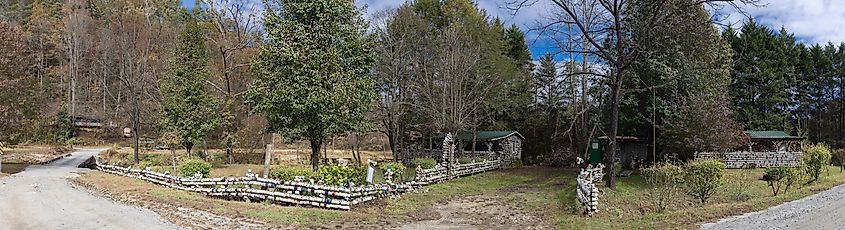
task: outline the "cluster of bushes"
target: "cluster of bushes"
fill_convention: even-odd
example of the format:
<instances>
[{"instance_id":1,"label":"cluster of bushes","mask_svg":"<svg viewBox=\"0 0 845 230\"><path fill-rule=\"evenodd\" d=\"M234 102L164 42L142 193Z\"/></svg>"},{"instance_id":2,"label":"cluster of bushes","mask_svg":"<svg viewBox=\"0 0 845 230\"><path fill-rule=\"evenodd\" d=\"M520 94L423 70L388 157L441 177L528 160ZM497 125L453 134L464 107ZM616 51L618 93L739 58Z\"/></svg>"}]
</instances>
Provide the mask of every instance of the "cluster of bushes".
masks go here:
<instances>
[{"instance_id":1,"label":"cluster of bushes","mask_svg":"<svg viewBox=\"0 0 845 230\"><path fill-rule=\"evenodd\" d=\"M395 162L383 162L385 163L380 163L378 166L382 173L383 172L387 172L388 168L393 172L393 178L394 182L397 182L402 181L405 176L407 171L405 165L401 163Z\"/></svg>"},{"instance_id":2,"label":"cluster of bushes","mask_svg":"<svg viewBox=\"0 0 845 230\"><path fill-rule=\"evenodd\" d=\"M704 203L718 191L726 182L726 169L725 164L717 160L694 160L682 166L666 163L657 164L647 168L642 171L647 183L655 187L651 194L658 212L665 210L677 191L684 189L688 195ZM767 169L763 177L771 189L774 196L786 192L795 185L802 182L811 183L817 180L830 163L832 153L828 146L821 144L804 146L804 153L801 166L797 168L778 167ZM740 184L737 199L745 196Z\"/></svg>"},{"instance_id":3,"label":"cluster of bushes","mask_svg":"<svg viewBox=\"0 0 845 230\"><path fill-rule=\"evenodd\" d=\"M466 164L476 162L482 162L486 160L486 158L484 157L461 157L457 159L460 164Z\"/></svg>"},{"instance_id":4,"label":"cluster of bushes","mask_svg":"<svg viewBox=\"0 0 845 230\"><path fill-rule=\"evenodd\" d=\"M276 167L278 168L271 169L269 173L268 177L272 179L287 181L291 181L295 180L297 176L303 176L307 180L313 179L316 180L318 179L317 174L311 168L299 167Z\"/></svg>"},{"instance_id":5,"label":"cluster of bushes","mask_svg":"<svg viewBox=\"0 0 845 230\"><path fill-rule=\"evenodd\" d=\"M684 172L681 167L668 162L657 164L643 170L642 172L646 179L647 183L656 187L657 188L650 191L650 197L654 204L658 212L664 211L678 192L680 187L683 183Z\"/></svg>"},{"instance_id":6,"label":"cluster of bushes","mask_svg":"<svg viewBox=\"0 0 845 230\"><path fill-rule=\"evenodd\" d=\"M183 162L179 165L179 169L182 177L190 177L198 173L207 178L210 174L211 168L211 164L200 159L190 159Z\"/></svg>"},{"instance_id":7,"label":"cluster of bushes","mask_svg":"<svg viewBox=\"0 0 845 230\"><path fill-rule=\"evenodd\" d=\"M429 169L434 168L437 163L437 162L435 159L431 158L414 158L411 163L415 166L413 167L419 166L424 169Z\"/></svg>"},{"instance_id":8,"label":"cluster of bushes","mask_svg":"<svg viewBox=\"0 0 845 230\"><path fill-rule=\"evenodd\" d=\"M717 160L696 160L681 166L667 162L651 166L642 170L647 183L655 187L650 191L651 198L658 212L665 210L678 193L685 190L687 194L704 204L725 183L726 171L725 164Z\"/></svg>"},{"instance_id":9,"label":"cluster of bushes","mask_svg":"<svg viewBox=\"0 0 845 230\"><path fill-rule=\"evenodd\" d=\"M353 183L357 185L364 184L366 183L366 175L367 177L366 167L349 166L345 166L337 164L328 164L320 167L317 177L317 181L323 184L328 185L340 186L345 185L348 183Z\"/></svg>"}]
</instances>

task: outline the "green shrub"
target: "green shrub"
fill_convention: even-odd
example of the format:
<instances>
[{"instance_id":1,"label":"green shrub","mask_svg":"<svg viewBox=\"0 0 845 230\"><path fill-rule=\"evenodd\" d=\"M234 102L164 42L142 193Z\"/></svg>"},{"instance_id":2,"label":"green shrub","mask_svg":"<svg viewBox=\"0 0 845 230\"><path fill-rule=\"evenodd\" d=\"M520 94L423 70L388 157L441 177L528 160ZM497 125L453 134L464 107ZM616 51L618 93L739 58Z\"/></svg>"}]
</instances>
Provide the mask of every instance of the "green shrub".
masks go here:
<instances>
[{"instance_id":1,"label":"green shrub","mask_svg":"<svg viewBox=\"0 0 845 230\"><path fill-rule=\"evenodd\" d=\"M272 179L280 180L285 181L291 181L295 180L296 176L303 176L306 180L311 179L317 179L317 173L314 173L311 168L297 167L278 167L271 170L270 171L268 176Z\"/></svg>"},{"instance_id":2,"label":"green shrub","mask_svg":"<svg viewBox=\"0 0 845 230\"><path fill-rule=\"evenodd\" d=\"M197 173L199 173L203 175L204 178L210 176L211 164L202 160L198 159L190 159L181 163L179 167L182 177L190 177Z\"/></svg>"},{"instance_id":3,"label":"green shrub","mask_svg":"<svg viewBox=\"0 0 845 230\"><path fill-rule=\"evenodd\" d=\"M328 185L332 185L339 186L344 185L348 182L351 182L357 185L365 184L366 174L366 168L358 167L344 166L336 164L328 164L320 167L318 174L318 181L323 184Z\"/></svg>"},{"instance_id":4,"label":"green shrub","mask_svg":"<svg viewBox=\"0 0 845 230\"><path fill-rule=\"evenodd\" d=\"M225 152L222 152L218 153L209 153L209 161L212 165L212 167L216 168L223 167L226 163L226 156Z\"/></svg>"},{"instance_id":5,"label":"green shrub","mask_svg":"<svg viewBox=\"0 0 845 230\"><path fill-rule=\"evenodd\" d=\"M457 159L460 164L466 164L476 162L482 162L486 159L483 157L462 157Z\"/></svg>"},{"instance_id":6,"label":"green shrub","mask_svg":"<svg viewBox=\"0 0 845 230\"><path fill-rule=\"evenodd\" d=\"M821 144L811 145L805 146L803 156L802 155L803 168L807 176L809 176L811 180L810 182L817 181L822 171L829 165L832 154L828 146L820 143Z\"/></svg>"},{"instance_id":7,"label":"green shrub","mask_svg":"<svg viewBox=\"0 0 845 230\"><path fill-rule=\"evenodd\" d=\"M617 161L613 163L613 171L614 175L618 176L620 175L622 170L623 170L623 166L622 166L621 162Z\"/></svg>"},{"instance_id":8,"label":"green shrub","mask_svg":"<svg viewBox=\"0 0 845 230\"><path fill-rule=\"evenodd\" d=\"M767 182L773 193L773 196L777 196L781 191L785 193L792 185L794 183L798 181L798 174L795 170L791 168L781 167L775 168L770 168L766 170L763 179Z\"/></svg>"},{"instance_id":9,"label":"green shrub","mask_svg":"<svg viewBox=\"0 0 845 230\"><path fill-rule=\"evenodd\" d=\"M73 118L69 115L65 106L62 106L56 118L54 125L54 129L52 133L52 138L55 143L64 143L74 137L75 133L73 122Z\"/></svg>"},{"instance_id":10,"label":"green shrub","mask_svg":"<svg viewBox=\"0 0 845 230\"><path fill-rule=\"evenodd\" d=\"M416 158L412 160L412 163L413 165L422 167L424 169L429 169L434 168L437 163L437 162L435 159L431 158Z\"/></svg>"},{"instance_id":11,"label":"green shrub","mask_svg":"<svg viewBox=\"0 0 845 230\"><path fill-rule=\"evenodd\" d=\"M666 210L671 201L675 199L679 189L678 187L683 183L684 172L682 168L669 162L665 162L651 166L642 170L648 184L653 186L648 194L652 197L649 200L653 201L657 212L662 212Z\"/></svg>"},{"instance_id":12,"label":"green shrub","mask_svg":"<svg viewBox=\"0 0 845 230\"><path fill-rule=\"evenodd\" d=\"M383 172L387 172L388 165L394 174L393 177L395 182L397 182L401 181L404 176L406 171L406 167L402 164L397 162L386 162L379 164L379 169Z\"/></svg>"},{"instance_id":13,"label":"green shrub","mask_svg":"<svg viewBox=\"0 0 845 230\"><path fill-rule=\"evenodd\" d=\"M511 161L509 165L510 168L521 168L523 165L523 163L521 159L515 159Z\"/></svg>"},{"instance_id":14,"label":"green shrub","mask_svg":"<svg viewBox=\"0 0 845 230\"><path fill-rule=\"evenodd\" d=\"M684 182L689 190L688 191L689 195L700 200L702 204L716 192L718 188L724 185L726 172L724 163L717 160L694 160L696 161L689 162L684 169Z\"/></svg>"},{"instance_id":15,"label":"green shrub","mask_svg":"<svg viewBox=\"0 0 845 230\"><path fill-rule=\"evenodd\" d=\"M731 192L735 201L742 202L749 200L752 197L749 191L749 187L747 184L750 176L746 173L740 173L736 175L732 180L732 186Z\"/></svg>"}]
</instances>

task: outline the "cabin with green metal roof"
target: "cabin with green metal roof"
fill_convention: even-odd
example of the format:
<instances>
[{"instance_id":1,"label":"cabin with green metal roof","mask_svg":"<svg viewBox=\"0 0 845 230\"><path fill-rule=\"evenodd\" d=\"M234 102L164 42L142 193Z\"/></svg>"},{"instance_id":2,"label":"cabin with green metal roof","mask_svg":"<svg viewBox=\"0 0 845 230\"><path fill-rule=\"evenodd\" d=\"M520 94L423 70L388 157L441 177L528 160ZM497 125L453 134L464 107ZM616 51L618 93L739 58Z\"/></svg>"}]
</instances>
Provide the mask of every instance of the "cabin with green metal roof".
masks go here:
<instances>
[{"instance_id":1,"label":"cabin with green metal roof","mask_svg":"<svg viewBox=\"0 0 845 230\"><path fill-rule=\"evenodd\" d=\"M715 152L702 152L696 153L696 158L713 159L719 159L723 161L727 168L758 168L781 167L796 167L800 165L800 160L803 154L800 144L804 137L793 136L783 131L778 131L745 131L747 139L746 144L730 152L725 153Z\"/></svg>"},{"instance_id":2,"label":"cabin with green metal roof","mask_svg":"<svg viewBox=\"0 0 845 230\"><path fill-rule=\"evenodd\" d=\"M773 131L745 131L745 133L749 139L746 146L750 152L790 152L801 151L800 147L800 143L804 138L802 137L790 135L783 131L771 130Z\"/></svg>"}]
</instances>

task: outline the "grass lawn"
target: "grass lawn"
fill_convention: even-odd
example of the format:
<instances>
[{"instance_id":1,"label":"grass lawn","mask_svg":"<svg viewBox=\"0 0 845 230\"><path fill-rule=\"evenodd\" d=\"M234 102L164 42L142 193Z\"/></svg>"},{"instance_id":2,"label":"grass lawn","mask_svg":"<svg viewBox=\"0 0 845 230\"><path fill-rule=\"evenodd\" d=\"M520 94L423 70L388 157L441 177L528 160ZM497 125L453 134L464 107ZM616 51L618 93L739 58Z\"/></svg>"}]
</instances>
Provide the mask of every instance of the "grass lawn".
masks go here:
<instances>
[{"instance_id":1,"label":"grass lawn","mask_svg":"<svg viewBox=\"0 0 845 230\"><path fill-rule=\"evenodd\" d=\"M738 214L765 209L770 206L800 198L845 183L845 174L835 167L824 173L818 182L804 186L798 186L774 198L765 181L760 180L764 169L742 170L728 170L727 184L703 205L696 200L681 192L666 211L657 213L649 195L652 190L641 176L619 178L616 192L600 186L604 193L600 197L600 211L592 217L583 216L575 197L575 170L555 168L525 167L520 169L499 170L461 178L425 187L428 192L403 194L399 199L382 199L365 204L350 211L340 211L303 207L275 205L264 203L250 203L209 198L202 195L174 190L138 180L124 178L99 172L89 172L76 180L109 194L116 194L147 203L155 203L194 208L229 217L245 217L276 226L316 228L345 228L366 229L402 226L404 224L445 217L437 212L445 204L469 197L478 197L502 202L493 205L504 206L508 209L521 210L543 221L546 226L562 229L605 229L617 227L625 229L688 229L697 228L699 224ZM260 172L260 165L242 164L212 169L212 176L241 176L249 167L255 172ZM476 219L480 224L487 220L507 217L467 208L453 218ZM741 191L744 195L736 195Z\"/></svg>"}]
</instances>

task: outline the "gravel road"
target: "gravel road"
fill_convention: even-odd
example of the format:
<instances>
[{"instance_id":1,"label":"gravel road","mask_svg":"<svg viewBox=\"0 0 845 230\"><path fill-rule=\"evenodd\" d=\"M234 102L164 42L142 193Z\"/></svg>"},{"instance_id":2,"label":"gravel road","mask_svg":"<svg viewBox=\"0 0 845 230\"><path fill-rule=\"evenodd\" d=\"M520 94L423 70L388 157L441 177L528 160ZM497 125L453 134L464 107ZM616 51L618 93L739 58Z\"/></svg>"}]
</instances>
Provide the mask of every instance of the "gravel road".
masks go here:
<instances>
[{"instance_id":1,"label":"gravel road","mask_svg":"<svg viewBox=\"0 0 845 230\"><path fill-rule=\"evenodd\" d=\"M818 193L801 199L775 206L765 210L722 219L715 223L702 224L701 229L794 229L841 229L845 228L845 208L845 185L839 185L829 190Z\"/></svg>"},{"instance_id":2,"label":"gravel road","mask_svg":"<svg viewBox=\"0 0 845 230\"><path fill-rule=\"evenodd\" d=\"M0 229L177 229L178 227L161 219L158 215L146 209L113 202L91 193L84 189L74 187L67 179L78 175L77 173L89 169L78 169L77 165L98 153L100 149L87 149L74 152L71 156L60 159L48 165L34 165L29 167L25 171L8 177L0 178Z\"/></svg>"}]
</instances>

